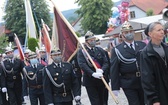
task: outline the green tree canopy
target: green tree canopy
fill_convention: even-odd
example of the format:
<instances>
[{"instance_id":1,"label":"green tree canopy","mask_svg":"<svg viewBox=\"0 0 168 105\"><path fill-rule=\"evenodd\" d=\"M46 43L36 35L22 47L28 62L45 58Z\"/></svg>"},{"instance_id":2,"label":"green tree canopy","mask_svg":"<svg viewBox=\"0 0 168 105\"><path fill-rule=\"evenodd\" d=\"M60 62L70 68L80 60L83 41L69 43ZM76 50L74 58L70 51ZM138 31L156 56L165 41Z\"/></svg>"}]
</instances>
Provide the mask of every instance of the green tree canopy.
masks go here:
<instances>
[{"instance_id":1,"label":"green tree canopy","mask_svg":"<svg viewBox=\"0 0 168 105\"><path fill-rule=\"evenodd\" d=\"M153 16L154 14L152 9L148 9L146 12L147 16Z\"/></svg>"},{"instance_id":2,"label":"green tree canopy","mask_svg":"<svg viewBox=\"0 0 168 105\"><path fill-rule=\"evenodd\" d=\"M10 30L11 30L11 32L15 33L19 36L25 37L26 33L26 16L25 9L24 0L8 0L6 5L5 7L5 11L6 15L4 16L5 24L6 28ZM51 23L51 20L49 12L48 6L46 2L46 0L30 0L31 2L32 9L34 18L36 24L37 30L38 33L38 26L40 26L41 28L41 17L45 22L45 23L49 25L50 27ZM38 22L40 24L38 25L37 24Z\"/></svg>"},{"instance_id":3,"label":"green tree canopy","mask_svg":"<svg viewBox=\"0 0 168 105\"><path fill-rule=\"evenodd\" d=\"M8 37L4 36L6 35L4 33L1 37L0 35L0 46L1 44L0 48L0 52L1 54L4 53L5 50L4 50L8 45Z\"/></svg>"},{"instance_id":4,"label":"green tree canopy","mask_svg":"<svg viewBox=\"0 0 168 105\"><path fill-rule=\"evenodd\" d=\"M96 34L100 34L105 33L105 32L107 28L107 21L110 16L111 16L111 11L112 13L111 8L113 7L113 3L112 0L78 0L77 2L79 6L81 6L79 10L78 10L75 12L79 14L81 18L83 18L81 22L82 28L83 28L85 32L89 30Z\"/></svg>"}]
</instances>

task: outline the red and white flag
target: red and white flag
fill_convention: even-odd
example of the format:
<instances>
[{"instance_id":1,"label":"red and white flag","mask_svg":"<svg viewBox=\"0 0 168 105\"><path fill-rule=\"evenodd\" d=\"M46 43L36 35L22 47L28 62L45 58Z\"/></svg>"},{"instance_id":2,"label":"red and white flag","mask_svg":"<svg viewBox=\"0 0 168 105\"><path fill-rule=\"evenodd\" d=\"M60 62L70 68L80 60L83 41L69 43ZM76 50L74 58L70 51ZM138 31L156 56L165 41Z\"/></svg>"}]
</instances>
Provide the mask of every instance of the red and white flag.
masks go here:
<instances>
[{"instance_id":1,"label":"red and white flag","mask_svg":"<svg viewBox=\"0 0 168 105\"><path fill-rule=\"evenodd\" d=\"M22 60L24 60L24 54L19 40L16 34L13 35L15 36L14 39L16 44L19 52L20 58Z\"/></svg>"}]
</instances>

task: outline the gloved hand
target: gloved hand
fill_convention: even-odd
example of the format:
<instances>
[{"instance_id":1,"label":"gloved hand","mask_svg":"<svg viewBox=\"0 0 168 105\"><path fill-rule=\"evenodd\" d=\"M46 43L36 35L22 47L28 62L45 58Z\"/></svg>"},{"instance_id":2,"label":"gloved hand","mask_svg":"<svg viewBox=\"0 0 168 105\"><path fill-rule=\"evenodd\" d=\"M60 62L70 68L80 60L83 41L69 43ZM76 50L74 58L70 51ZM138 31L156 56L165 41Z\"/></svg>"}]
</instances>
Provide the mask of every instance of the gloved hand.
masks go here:
<instances>
[{"instance_id":1,"label":"gloved hand","mask_svg":"<svg viewBox=\"0 0 168 105\"><path fill-rule=\"evenodd\" d=\"M104 71L101 69L96 69L97 74L98 73L102 73L103 75Z\"/></svg>"},{"instance_id":2,"label":"gloved hand","mask_svg":"<svg viewBox=\"0 0 168 105\"><path fill-rule=\"evenodd\" d=\"M28 100L30 98L27 96L22 97L25 99L23 100Z\"/></svg>"},{"instance_id":3,"label":"gloved hand","mask_svg":"<svg viewBox=\"0 0 168 105\"><path fill-rule=\"evenodd\" d=\"M104 75L102 73L94 72L92 75L94 78L101 79L101 77Z\"/></svg>"},{"instance_id":4,"label":"gloved hand","mask_svg":"<svg viewBox=\"0 0 168 105\"><path fill-rule=\"evenodd\" d=\"M49 103L51 104L47 104L50 105L55 105L53 103Z\"/></svg>"},{"instance_id":5,"label":"gloved hand","mask_svg":"<svg viewBox=\"0 0 168 105\"><path fill-rule=\"evenodd\" d=\"M119 92L119 90L113 90L114 95L117 96L118 96Z\"/></svg>"},{"instance_id":6,"label":"gloved hand","mask_svg":"<svg viewBox=\"0 0 168 105\"><path fill-rule=\"evenodd\" d=\"M74 100L75 98L75 101L80 101L81 100L81 96L75 96Z\"/></svg>"},{"instance_id":7,"label":"gloved hand","mask_svg":"<svg viewBox=\"0 0 168 105\"><path fill-rule=\"evenodd\" d=\"M2 90L3 93L7 92L7 88L5 87L3 87Z\"/></svg>"}]
</instances>

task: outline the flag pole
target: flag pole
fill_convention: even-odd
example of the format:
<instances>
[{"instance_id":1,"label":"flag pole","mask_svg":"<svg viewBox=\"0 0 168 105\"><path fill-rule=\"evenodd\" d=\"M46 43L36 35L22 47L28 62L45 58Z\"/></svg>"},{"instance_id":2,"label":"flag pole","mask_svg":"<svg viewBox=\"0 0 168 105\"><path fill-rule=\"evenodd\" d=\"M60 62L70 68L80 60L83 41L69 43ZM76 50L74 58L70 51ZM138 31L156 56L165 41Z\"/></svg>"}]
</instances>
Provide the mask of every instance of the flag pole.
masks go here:
<instances>
[{"instance_id":1,"label":"flag pole","mask_svg":"<svg viewBox=\"0 0 168 105\"><path fill-rule=\"evenodd\" d=\"M78 41L81 46L81 47L85 52L89 59L93 65L95 69L98 69L94 62L87 51L86 50L82 43L81 44L76 34L72 29L72 27L62 14L59 12L53 0L50 0L56 9L58 13L63 20L67 25L70 30ZM110 93L110 94L114 100L116 104L119 104L118 100L117 100L115 95L114 94L111 90L109 86L105 80L103 76L102 75L101 79L106 87Z\"/></svg>"}]
</instances>

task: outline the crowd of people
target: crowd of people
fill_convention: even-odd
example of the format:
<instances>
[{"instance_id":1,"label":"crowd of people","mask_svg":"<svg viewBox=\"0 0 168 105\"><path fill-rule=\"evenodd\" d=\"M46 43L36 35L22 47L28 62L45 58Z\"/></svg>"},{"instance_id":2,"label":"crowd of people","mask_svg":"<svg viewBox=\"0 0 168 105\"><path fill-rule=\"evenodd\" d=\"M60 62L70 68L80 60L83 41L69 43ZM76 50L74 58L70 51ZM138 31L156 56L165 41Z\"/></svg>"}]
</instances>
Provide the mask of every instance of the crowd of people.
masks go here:
<instances>
[{"instance_id":1,"label":"crowd of people","mask_svg":"<svg viewBox=\"0 0 168 105\"><path fill-rule=\"evenodd\" d=\"M100 42L92 32L88 31L85 35L85 41L84 46L80 46L78 51L76 55L72 58L70 62L66 62L62 60L62 54L59 49L55 49L51 50L50 55L52 62L51 64L48 64L46 57L46 53L44 48L38 50L38 54L27 49L26 49L24 53L26 59L23 61L16 57L14 57L13 49L10 47L6 48L4 56L0 55L0 59L1 63L0 68L0 105L21 105L24 100L30 99L31 105L73 105L73 101L74 99L77 105L82 105L81 100L81 85L83 85L86 89L91 105L108 105L108 91L106 86L102 80L102 76L105 80L111 87L113 93L116 98L122 89L128 101L128 105L168 105L168 68L167 64L168 60L168 46L163 41L165 35L163 25L158 22L154 22L148 25L144 32L150 39L148 43L144 43L143 41L135 41L134 38L135 33L133 28L129 22L126 21L122 24L120 38L121 40L114 44L115 43L111 42L115 40L110 40L106 50L101 47Z\"/></svg>"}]
</instances>

